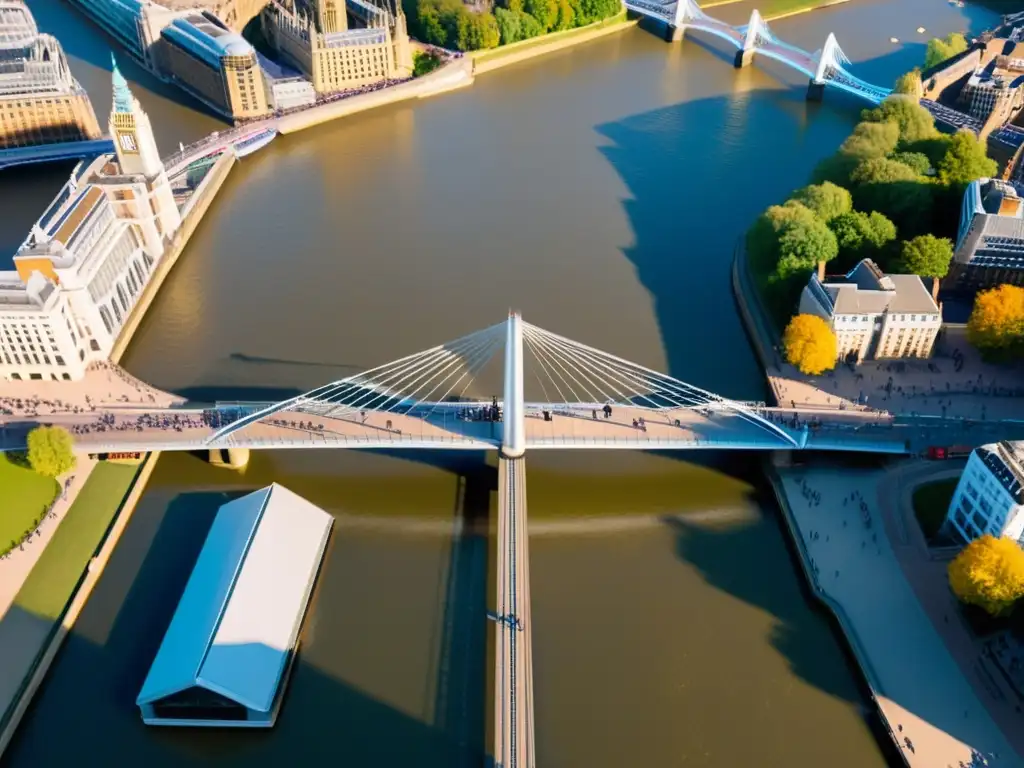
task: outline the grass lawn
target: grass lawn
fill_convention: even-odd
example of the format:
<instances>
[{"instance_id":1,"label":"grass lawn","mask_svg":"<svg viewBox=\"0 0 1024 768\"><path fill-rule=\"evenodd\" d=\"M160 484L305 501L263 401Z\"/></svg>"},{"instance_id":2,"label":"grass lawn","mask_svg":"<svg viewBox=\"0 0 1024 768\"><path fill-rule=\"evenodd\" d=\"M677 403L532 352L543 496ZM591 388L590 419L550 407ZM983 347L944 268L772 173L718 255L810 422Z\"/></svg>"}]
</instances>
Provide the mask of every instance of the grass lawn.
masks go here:
<instances>
[{"instance_id":1,"label":"grass lawn","mask_svg":"<svg viewBox=\"0 0 1024 768\"><path fill-rule=\"evenodd\" d=\"M915 516L921 529L927 540L934 539L945 518L948 508L958 482L958 478L952 478L922 485L915 489L912 499Z\"/></svg>"},{"instance_id":2,"label":"grass lawn","mask_svg":"<svg viewBox=\"0 0 1024 768\"><path fill-rule=\"evenodd\" d=\"M59 617L83 573L85 566L94 554L103 536L139 470L138 466L100 462L94 469L15 599L16 605L38 616L54 619Z\"/></svg>"},{"instance_id":3,"label":"grass lawn","mask_svg":"<svg viewBox=\"0 0 1024 768\"><path fill-rule=\"evenodd\" d=\"M46 507L53 501L59 490L59 485L55 480L42 476L27 468L15 465L5 453L0 455L0 554L8 552L21 539L25 532L32 529Z\"/></svg>"},{"instance_id":4,"label":"grass lawn","mask_svg":"<svg viewBox=\"0 0 1024 768\"><path fill-rule=\"evenodd\" d=\"M837 0L760 0L750 7L757 7L763 18L768 19L784 15L814 9L832 4ZM711 2L700 4L706 9L741 1L742 0L711 0Z\"/></svg>"}]
</instances>

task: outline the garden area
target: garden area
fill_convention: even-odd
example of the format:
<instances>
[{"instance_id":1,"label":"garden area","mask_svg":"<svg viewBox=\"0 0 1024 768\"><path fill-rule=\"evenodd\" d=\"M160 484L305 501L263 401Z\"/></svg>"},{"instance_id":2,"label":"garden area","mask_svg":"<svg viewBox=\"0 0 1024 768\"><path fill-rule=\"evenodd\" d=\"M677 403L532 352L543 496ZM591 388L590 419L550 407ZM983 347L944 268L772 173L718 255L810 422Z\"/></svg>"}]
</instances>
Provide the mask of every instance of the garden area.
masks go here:
<instances>
[{"instance_id":1,"label":"garden area","mask_svg":"<svg viewBox=\"0 0 1024 768\"><path fill-rule=\"evenodd\" d=\"M4 453L0 455L0 488L2 492L2 512L0 516L0 554L4 554L17 547L27 532L35 529L59 492L59 485L56 480L36 472L12 454Z\"/></svg>"},{"instance_id":2,"label":"garden area","mask_svg":"<svg viewBox=\"0 0 1024 768\"><path fill-rule=\"evenodd\" d=\"M87 563L92 558L139 470L138 466L100 462L95 467L15 598L15 604L34 615L52 620L59 617L83 574Z\"/></svg>"}]
</instances>

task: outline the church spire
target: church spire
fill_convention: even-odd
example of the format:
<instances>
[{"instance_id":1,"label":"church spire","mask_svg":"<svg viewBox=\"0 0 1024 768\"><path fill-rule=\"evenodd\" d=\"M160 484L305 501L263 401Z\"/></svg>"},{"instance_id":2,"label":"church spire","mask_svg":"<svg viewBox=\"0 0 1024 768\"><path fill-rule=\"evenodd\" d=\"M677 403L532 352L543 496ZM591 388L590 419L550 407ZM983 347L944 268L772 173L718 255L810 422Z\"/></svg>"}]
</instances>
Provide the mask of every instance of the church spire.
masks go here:
<instances>
[{"instance_id":1,"label":"church spire","mask_svg":"<svg viewBox=\"0 0 1024 768\"><path fill-rule=\"evenodd\" d=\"M133 104L133 99L132 94L125 79L119 70L116 60L113 53L111 53L112 65L113 107L113 112L125 114L132 112Z\"/></svg>"}]
</instances>

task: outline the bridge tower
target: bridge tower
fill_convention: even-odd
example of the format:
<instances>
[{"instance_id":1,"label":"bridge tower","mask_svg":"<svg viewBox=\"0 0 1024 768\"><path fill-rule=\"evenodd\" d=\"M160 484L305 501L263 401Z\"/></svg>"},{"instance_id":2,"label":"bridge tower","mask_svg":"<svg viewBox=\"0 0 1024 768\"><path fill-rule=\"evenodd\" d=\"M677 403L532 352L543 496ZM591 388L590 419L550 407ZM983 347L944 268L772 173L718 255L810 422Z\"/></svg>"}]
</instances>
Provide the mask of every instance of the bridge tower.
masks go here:
<instances>
[{"instance_id":1,"label":"bridge tower","mask_svg":"<svg viewBox=\"0 0 1024 768\"><path fill-rule=\"evenodd\" d=\"M506 458L520 458L525 452L525 430L523 364L523 333L521 315L517 312L510 312L507 322L506 332L504 379L504 393L503 436L501 452Z\"/></svg>"},{"instance_id":2,"label":"bridge tower","mask_svg":"<svg viewBox=\"0 0 1024 768\"><path fill-rule=\"evenodd\" d=\"M687 20L693 17L693 0L678 0L673 16L672 21L666 25L665 34L665 38L666 42L675 42L680 41L684 37Z\"/></svg>"},{"instance_id":3,"label":"bridge tower","mask_svg":"<svg viewBox=\"0 0 1024 768\"><path fill-rule=\"evenodd\" d=\"M748 24L742 48L736 54L734 61L734 66L738 69L747 66L751 63L755 51L760 37L764 29L765 24L758 10L753 8Z\"/></svg>"},{"instance_id":4,"label":"bridge tower","mask_svg":"<svg viewBox=\"0 0 1024 768\"><path fill-rule=\"evenodd\" d=\"M837 54L840 49L834 34L830 32L820 53L815 74L809 83L807 94L807 101L822 101L824 94L824 90L830 69L834 68L837 63Z\"/></svg>"}]
</instances>

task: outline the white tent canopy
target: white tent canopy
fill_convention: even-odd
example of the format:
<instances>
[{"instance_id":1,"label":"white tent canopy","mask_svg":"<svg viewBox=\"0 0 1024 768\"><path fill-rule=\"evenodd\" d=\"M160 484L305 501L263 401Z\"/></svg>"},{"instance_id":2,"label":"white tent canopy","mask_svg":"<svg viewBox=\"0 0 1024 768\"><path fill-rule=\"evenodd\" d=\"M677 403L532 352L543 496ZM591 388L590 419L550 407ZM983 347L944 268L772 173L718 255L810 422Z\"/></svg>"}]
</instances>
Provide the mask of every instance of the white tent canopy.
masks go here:
<instances>
[{"instance_id":1,"label":"white tent canopy","mask_svg":"<svg viewBox=\"0 0 1024 768\"><path fill-rule=\"evenodd\" d=\"M223 505L218 512L160 648L137 700L145 722L152 724L221 725L272 725L282 681L295 649L302 621L334 518L280 485L275 484ZM155 706L162 700L194 688L206 689L247 709L246 720L228 721L160 717Z\"/></svg>"}]
</instances>

